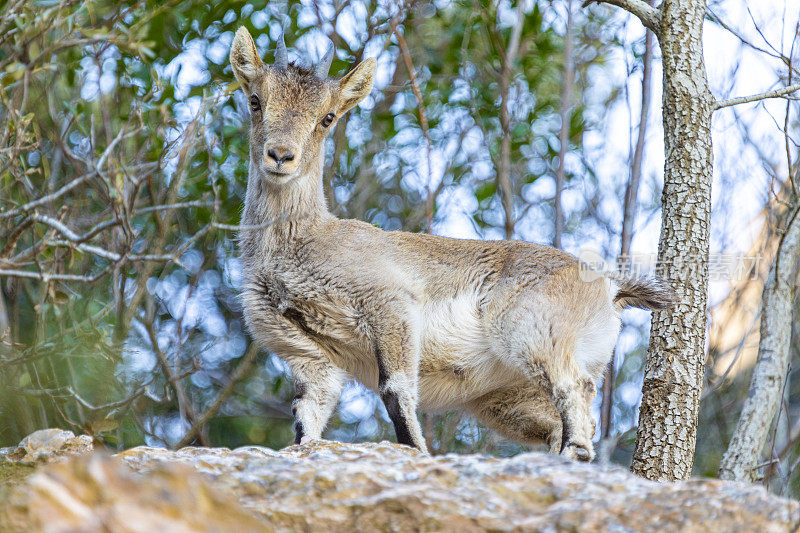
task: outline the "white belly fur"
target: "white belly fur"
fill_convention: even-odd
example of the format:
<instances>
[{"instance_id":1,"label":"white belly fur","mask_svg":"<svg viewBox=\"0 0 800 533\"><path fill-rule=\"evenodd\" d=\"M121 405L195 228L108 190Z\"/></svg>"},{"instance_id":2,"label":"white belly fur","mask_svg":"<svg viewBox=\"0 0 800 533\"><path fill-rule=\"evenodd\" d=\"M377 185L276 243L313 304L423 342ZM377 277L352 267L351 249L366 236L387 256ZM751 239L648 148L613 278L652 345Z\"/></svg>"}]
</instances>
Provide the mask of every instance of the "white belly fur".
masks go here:
<instances>
[{"instance_id":1,"label":"white belly fur","mask_svg":"<svg viewBox=\"0 0 800 533\"><path fill-rule=\"evenodd\" d=\"M478 311L478 302L475 294L463 293L453 298L428 303L422 309L420 319L422 331L421 346L422 350L419 379L420 405L423 409L440 409L456 407L482 395L524 379L519 362L507 354L495 353L493 347L500 346L487 330ZM609 301L609 305L601 307L590 320L578 326L573 355L575 363L585 377L597 382L602 375L613 351L620 330L620 319ZM504 331L504 335L512 335L516 332ZM519 356L530 357L535 351ZM526 339L532 335L523 335Z\"/></svg>"},{"instance_id":2,"label":"white belly fur","mask_svg":"<svg viewBox=\"0 0 800 533\"><path fill-rule=\"evenodd\" d=\"M507 381L513 378L514 371L507 369L491 351L490 342L478 312L477 296L471 293L463 293L453 298L426 303L421 312L420 323L422 329L419 385L420 393L420 404L423 409L441 409L460 405L502 385L498 380Z\"/></svg>"}]
</instances>

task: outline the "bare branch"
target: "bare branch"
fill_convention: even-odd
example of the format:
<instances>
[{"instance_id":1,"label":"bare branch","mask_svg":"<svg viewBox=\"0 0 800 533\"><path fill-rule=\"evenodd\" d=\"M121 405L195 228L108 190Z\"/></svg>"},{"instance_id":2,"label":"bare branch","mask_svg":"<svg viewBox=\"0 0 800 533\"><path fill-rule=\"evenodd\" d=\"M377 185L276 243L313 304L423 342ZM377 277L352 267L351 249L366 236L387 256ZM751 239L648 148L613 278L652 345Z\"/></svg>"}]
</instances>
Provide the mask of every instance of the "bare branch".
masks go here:
<instances>
[{"instance_id":1,"label":"bare branch","mask_svg":"<svg viewBox=\"0 0 800 533\"><path fill-rule=\"evenodd\" d=\"M641 178L646 138L647 123L651 101L652 65L653 59L654 35L652 31L646 29L645 50L642 60L643 64L641 85L642 91L637 140L632 158L630 175L626 185L624 201L622 226L620 238L621 244L618 259L629 261L631 243L633 237L638 201L638 191ZM616 440L611 438L611 428L615 371L615 359L619 349L616 348L607 367L602 389L601 416L601 429L602 441L606 444L604 449L610 455L616 445ZM651 3L655 0L647 0Z\"/></svg>"},{"instance_id":2,"label":"bare branch","mask_svg":"<svg viewBox=\"0 0 800 533\"><path fill-rule=\"evenodd\" d=\"M774 53L755 44L749 40L739 31L728 24L710 8L707 8L707 18L721 27L733 35L743 44L752 49L770 56L774 58L779 59L786 63L786 58L778 54Z\"/></svg>"},{"instance_id":3,"label":"bare branch","mask_svg":"<svg viewBox=\"0 0 800 533\"><path fill-rule=\"evenodd\" d=\"M138 388L129 396L120 400L100 405L94 405L84 398L70 386L65 386L62 390L71 396L81 405L85 408L91 411L111 410L129 404L134 401L146 392L146 388L152 381L152 377L148 382ZM55 391L47 391L51 393Z\"/></svg>"},{"instance_id":4,"label":"bare branch","mask_svg":"<svg viewBox=\"0 0 800 533\"><path fill-rule=\"evenodd\" d=\"M567 14L566 13L563 57L564 61L561 89L560 115L561 123L559 134L559 149L558 156L559 160L555 178L556 189L554 199L554 229L552 245L556 248L562 249L562 238L564 230L564 213L562 199L563 191L566 180L565 160L569 144L569 134L570 126L569 115L572 105L575 70L575 63L573 55L573 43L574 37L572 0L567 0L566 4Z\"/></svg>"},{"instance_id":5,"label":"bare branch","mask_svg":"<svg viewBox=\"0 0 800 533\"><path fill-rule=\"evenodd\" d=\"M18 215L50 202L62 196L71 190L77 187L96 174L94 171L76 178L66 185L57 191L49 195L43 197L12 210L4 212L0 212L0 220Z\"/></svg>"},{"instance_id":6,"label":"bare branch","mask_svg":"<svg viewBox=\"0 0 800 533\"><path fill-rule=\"evenodd\" d=\"M496 165L496 180L497 188L505 216L505 239L510 239L514 236L516 218L514 212L514 189L510 173L511 165L511 152L512 148L511 135L510 91L513 78L512 71L519 48L519 41L524 21L524 5L521 1L517 7L517 18L510 37L508 46L505 50L499 43L496 48L501 57L502 69L499 80L501 140L499 164Z\"/></svg>"},{"instance_id":7,"label":"bare branch","mask_svg":"<svg viewBox=\"0 0 800 533\"><path fill-rule=\"evenodd\" d=\"M582 5L584 8L595 2L600 3L604 3L621 8L636 16L641 21L644 26L658 34L661 26L661 13L659 9L655 8L642 0L585 0Z\"/></svg>"},{"instance_id":8,"label":"bare branch","mask_svg":"<svg viewBox=\"0 0 800 533\"><path fill-rule=\"evenodd\" d=\"M185 390L181 382L181 378L172 368L167 358L167 356L159 346L158 339L152 320L148 320L145 325L151 344L154 353L164 373L168 383L175 392L179 409L183 418L190 424L194 424L197 419L197 415ZM197 436L197 440L203 445L208 445L207 438L201 433Z\"/></svg>"},{"instance_id":9,"label":"bare branch","mask_svg":"<svg viewBox=\"0 0 800 533\"><path fill-rule=\"evenodd\" d=\"M214 401L194 422L190 428L177 445L175 445L175 449L181 448L190 444L200 435L205 424L218 413L223 404L230 396L239 382L246 378L256 361L256 357L258 353L258 346L252 343L227 383L220 392Z\"/></svg>"},{"instance_id":10,"label":"bare branch","mask_svg":"<svg viewBox=\"0 0 800 533\"><path fill-rule=\"evenodd\" d=\"M93 176L102 174L102 168L114 147L122 140L136 133L138 133L139 129L126 133L124 127L118 134L109 144L94 165L94 170L75 179L57 191L25 205L7 212L0 213L0 219L12 217L40 206L53 201L66 193L80 185Z\"/></svg>"},{"instance_id":11,"label":"bare branch","mask_svg":"<svg viewBox=\"0 0 800 533\"><path fill-rule=\"evenodd\" d=\"M148 207L138 209L134 212L134 216L156 211L172 210L176 209L200 207L209 207L213 206L213 202L205 201L189 201L191 202L186 202L171 204L150 206Z\"/></svg>"},{"instance_id":12,"label":"bare branch","mask_svg":"<svg viewBox=\"0 0 800 533\"><path fill-rule=\"evenodd\" d=\"M49 281L73 281L90 283L95 281L101 276L99 275L92 276L68 274L60 274L44 272L39 272L15 270L0 269L0 277L15 277L41 280L46 282ZM100 273L104 274L106 271Z\"/></svg>"},{"instance_id":13,"label":"bare branch","mask_svg":"<svg viewBox=\"0 0 800 533\"><path fill-rule=\"evenodd\" d=\"M426 233L430 233L433 216L433 198L430 185L431 175L431 154L432 144L429 133L429 129L426 109L414 68L409 49L404 37L400 31L396 29L395 32L409 77L411 81L413 91L416 97L421 129L426 142L427 175L425 179L426 198L425 203L425 229ZM519 39L517 38L517 47Z\"/></svg>"},{"instance_id":14,"label":"bare branch","mask_svg":"<svg viewBox=\"0 0 800 533\"><path fill-rule=\"evenodd\" d=\"M80 236L78 235L60 221L51 217L34 213L31 217L32 220L45 224L56 230L69 240L74 241L80 240Z\"/></svg>"},{"instance_id":15,"label":"bare branch","mask_svg":"<svg viewBox=\"0 0 800 533\"><path fill-rule=\"evenodd\" d=\"M784 97L800 90L800 84L795 84L786 87L753 95L734 98L716 103L714 110L741 104L758 101L766 99Z\"/></svg>"}]
</instances>

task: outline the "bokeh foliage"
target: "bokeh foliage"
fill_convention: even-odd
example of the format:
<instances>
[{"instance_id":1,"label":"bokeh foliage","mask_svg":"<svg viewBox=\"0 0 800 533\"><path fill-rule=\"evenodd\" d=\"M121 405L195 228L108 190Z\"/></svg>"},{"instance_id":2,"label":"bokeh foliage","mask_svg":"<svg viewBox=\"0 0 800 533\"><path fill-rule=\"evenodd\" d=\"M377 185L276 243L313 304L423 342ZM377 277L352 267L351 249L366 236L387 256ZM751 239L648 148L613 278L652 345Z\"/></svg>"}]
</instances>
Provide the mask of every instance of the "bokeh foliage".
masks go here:
<instances>
[{"instance_id":1,"label":"bokeh foliage","mask_svg":"<svg viewBox=\"0 0 800 533\"><path fill-rule=\"evenodd\" d=\"M0 347L0 445L12 445L35 429L58 426L95 435L98 441L119 448L145 443L175 446L195 422L201 430L188 441L228 446L256 443L280 448L292 440L290 401L293 387L285 366L272 354L258 353L243 328L237 292L239 274L234 226L239 222L247 171L247 116L237 104L226 52L239 25L247 26L268 62L282 26L294 60L307 63L317 58L329 37L338 51L331 71L340 75L365 56L379 57L379 77L372 95L340 122L329 142L324 184L332 210L341 216L361 218L388 229L419 231L442 224L467 223L478 236L497 237L503 223L495 177L500 138L498 69L515 20L513 3L332 1L304 4L298 2L92 1L78 3L36 0L0 2L0 147L0 332L8 325ZM543 177L550 179L557 164L561 65L563 61L562 22L547 2L533 2L524 13L521 52L513 67L509 90L514 201L520 221L545 219L552 208L529 188ZM586 113L583 97L591 68L602 68L607 51L599 44L604 21L589 15L578 26L577 89L568 132L575 166L592 178L580 154L583 134L598 116ZM389 421L375 395L355 386L348 388L327 435L346 440L393 438ZM429 416L424 420L433 450L513 453L519 449L459 414ZM407 41L411 71L401 54L396 31ZM417 99L412 85L417 84L423 101Z\"/></svg>"}]
</instances>

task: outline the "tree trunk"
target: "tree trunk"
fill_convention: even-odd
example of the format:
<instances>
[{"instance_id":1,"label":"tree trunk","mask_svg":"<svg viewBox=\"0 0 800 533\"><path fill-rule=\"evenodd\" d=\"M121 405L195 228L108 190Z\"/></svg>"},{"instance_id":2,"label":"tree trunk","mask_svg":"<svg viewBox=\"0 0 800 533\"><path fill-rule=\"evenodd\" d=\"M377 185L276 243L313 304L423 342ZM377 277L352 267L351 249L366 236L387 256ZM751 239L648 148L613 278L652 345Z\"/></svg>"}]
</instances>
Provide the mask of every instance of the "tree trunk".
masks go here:
<instances>
[{"instance_id":1,"label":"tree trunk","mask_svg":"<svg viewBox=\"0 0 800 533\"><path fill-rule=\"evenodd\" d=\"M567 12L564 42L564 70L562 80L560 114L561 123L559 135L559 161L556 175L554 205L554 226L553 247L562 249L562 238L564 227L564 218L562 202L562 194L566 178L565 173L565 158L568 150L570 125L569 112L571 108L574 79L573 32L572 0L567 0L566 5Z\"/></svg>"},{"instance_id":2,"label":"tree trunk","mask_svg":"<svg viewBox=\"0 0 800 533\"><path fill-rule=\"evenodd\" d=\"M497 170L497 187L504 212L504 221L505 239L513 238L515 223L513 189L510 174L511 157L510 120L508 106L509 89L508 84L508 77L504 74L500 80L501 100L500 118L502 134L499 166Z\"/></svg>"},{"instance_id":3,"label":"tree trunk","mask_svg":"<svg viewBox=\"0 0 800 533\"><path fill-rule=\"evenodd\" d=\"M511 135L509 102L512 71L519 48L522 28L524 21L524 3L520 2L517 7L516 20L510 38L508 47L502 55L503 61L503 66L499 82L501 100L500 119L502 133L499 165L497 171L497 186L504 211L505 219L505 239L512 239L515 229L514 198L514 190L511 178Z\"/></svg>"},{"instance_id":4,"label":"tree trunk","mask_svg":"<svg viewBox=\"0 0 800 533\"><path fill-rule=\"evenodd\" d=\"M662 51L663 79L663 118L666 156L662 202L662 223L658 257L659 274L674 288L679 303L671 309L653 313L649 351L646 364L637 438L631 470L644 477L657 480L678 480L687 478L691 472L696 439L698 412L705 362L706 317L712 166L711 116L715 102L708 88L703 56L702 29L706 7L706 0L666 0L660 5L661 23L657 33Z\"/></svg>"},{"instance_id":5,"label":"tree trunk","mask_svg":"<svg viewBox=\"0 0 800 533\"><path fill-rule=\"evenodd\" d=\"M634 151L630 177L626 187L621 235L619 262L626 265L630 263L630 250L638 200L638 189L640 184L648 118L651 99L653 43L654 36L652 31L646 29L645 44L645 51L643 57L642 94L638 132L636 145ZM616 351L609 364L603 381L601 411L601 434L604 439L610 438L614 384Z\"/></svg>"},{"instance_id":6,"label":"tree trunk","mask_svg":"<svg viewBox=\"0 0 800 533\"><path fill-rule=\"evenodd\" d=\"M631 174L626 189L621 235L621 242L620 257L627 262L629 258L637 206L639 183L640 185L648 119L651 100L652 60L653 54L653 32L647 29L645 40L645 51L643 57L642 97L638 133L631 168Z\"/></svg>"},{"instance_id":7,"label":"tree trunk","mask_svg":"<svg viewBox=\"0 0 800 533\"><path fill-rule=\"evenodd\" d=\"M767 441L768 432L781 400L790 361L791 349L792 311L795 293L795 284L800 258L800 200L795 199L795 207L790 214L765 286L763 291L758 358L754 367L749 390L735 431L720 466L719 475L721 479L751 482L755 480L762 451Z\"/></svg>"}]
</instances>

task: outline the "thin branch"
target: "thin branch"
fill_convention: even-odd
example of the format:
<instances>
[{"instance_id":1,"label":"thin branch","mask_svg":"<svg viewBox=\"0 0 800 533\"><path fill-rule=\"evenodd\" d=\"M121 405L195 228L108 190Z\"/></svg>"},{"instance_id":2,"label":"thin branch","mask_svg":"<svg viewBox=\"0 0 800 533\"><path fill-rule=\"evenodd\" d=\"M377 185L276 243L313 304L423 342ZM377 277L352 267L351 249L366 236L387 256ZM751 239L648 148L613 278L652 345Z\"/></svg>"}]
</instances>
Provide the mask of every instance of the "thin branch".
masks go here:
<instances>
[{"instance_id":1,"label":"thin branch","mask_svg":"<svg viewBox=\"0 0 800 533\"><path fill-rule=\"evenodd\" d=\"M783 132L784 134L784 145L787 161L787 179L791 186L793 197L797 197L797 191L794 176L794 169L793 159L790 147L790 131L789 127L792 107L790 99L787 98L785 111ZM793 72L792 65L792 61L791 57L793 53L800 28L800 21L798 21L795 27L795 31L789 54L788 82L791 86Z\"/></svg>"},{"instance_id":2,"label":"thin branch","mask_svg":"<svg viewBox=\"0 0 800 533\"><path fill-rule=\"evenodd\" d=\"M4 212L0 212L0 220L18 215L50 202L62 196L71 190L82 184L90 178L96 175L96 172L92 171L75 179L57 191L51 194L12 210Z\"/></svg>"},{"instance_id":3,"label":"thin branch","mask_svg":"<svg viewBox=\"0 0 800 533\"><path fill-rule=\"evenodd\" d=\"M126 133L124 127L119 133L108 145L97 161L93 166L93 171L77 178L57 191L51 194L13 210L6 212L0 214L0 219L12 217L39 206L52 201L73 189L95 175L102 175L102 169L112 150L120 141L139 132L140 128Z\"/></svg>"},{"instance_id":4,"label":"thin branch","mask_svg":"<svg viewBox=\"0 0 800 533\"><path fill-rule=\"evenodd\" d=\"M44 215L35 214L31 215L31 219L46 224L61 233L67 240L59 240L46 242L51 246L64 246L77 249L83 252L90 253L117 263L124 260L163 261L174 262L183 268L184 266L179 259L180 255L189 247L186 245L179 247L177 251L171 254L119 254L94 245L84 244L84 238L78 235L60 221ZM194 242L206 232L200 230L193 238L189 240L190 243Z\"/></svg>"},{"instance_id":5,"label":"thin branch","mask_svg":"<svg viewBox=\"0 0 800 533\"><path fill-rule=\"evenodd\" d=\"M210 207L214 205L213 202L205 201L192 201L188 202L178 203L173 204L157 205L138 209L133 212L134 216L152 212L186 208L205 207Z\"/></svg>"},{"instance_id":6,"label":"thin branch","mask_svg":"<svg viewBox=\"0 0 800 533\"><path fill-rule=\"evenodd\" d=\"M172 368L169 363L167 356L158 344L158 337L152 321L149 321L144 325L149 337L153 351L163 371L168 383L175 392L178 405L182 418L192 425L198 419L190 400L185 391L181 383L181 379ZM207 446L208 442L204 435L199 434L197 438L200 443Z\"/></svg>"},{"instance_id":7,"label":"thin branch","mask_svg":"<svg viewBox=\"0 0 800 533\"><path fill-rule=\"evenodd\" d=\"M638 191L641 177L646 138L647 123L651 99L652 62L653 58L654 36L653 32L645 29L646 33L642 75L642 92L637 139L633 155L629 179L626 186L622 221L620 253L618 263L624 261L626 266L630 259L630 250L634 230L638 200ZM619 348L615 349L603 380L601 410L601 434L603 439L608 439L611 434L614 383L615 375L615 359ZM610 447L614 442L607 442Z\"/></svg>"},{"instance_id":8,"label":"thin branch","mask_svg":"<svg viewBox=\"0 0 800 533\"><path fill-rule=\"evenodd\" d=\"M642 0L585 0L582 5L584 8L594 3L604 3L622 8L639 18L645 27L653 31L657 34L660 32L661 22L661 13L659 9L655 8Z\"/></svg>"},{"instance_id":9,"label":"thin branch","mask_svg":"<svg viewBox=\"0 0 800 533\"><path fill-rule=\"evenodd\" d=\"M64 387L64 391L68 393L81 405L85 408L91 411L111 410L128 404L134 401L146 392L146 388L153 379L141 386L129 396L120 400L100 405L93 405L70 386Z\"/></svg>"},{"instance_id":10,"label":"thin branch","mask_svg":"<svg viewBox=\"0 0 800 533\"><path fill-rule=\"evenodd\" d=\"M29 217L25 217L19 225L11 231L7 238L8 239L6 244L2 250L0 250L0 262L6 259L10 256L24 232L32 223Z\"/></svg>"},{"instance_id":11,"label":"thin branch","mask_svg":"<svg viewBox=\"0 0 800 533\"><path fill-rule=\"evenodd\" d=\"M767 54L771 57L778 59L788 64L786 58L778 54L772 52L753 43L743 36L741 32L729 25L710 8L707 8L706 15L709 20L715 23L736 37L741 43L750 48L761 53Z\"/></svg>"},{"instance_id":12,"label":"thin branch","mask_svg":"<svg viewBox=\"0 0 800 533\"><path fill-rule=\"evenodd\" d=\"M33 213L30 218L35 221L45 224L56 230L69 240L75 242L80 241L80 236L74 232L64 224L58 220L45 215L40 215L37 213Z\"/></svg>"},{"instance_id":13,"label":"thin branch","mask_svg":"<svg viewBox=\"0 0 800 533\"><path fill-rule=\"evenodd\" d=\"M433 216L433 198L430 184L431 178L431 157L432 143L429 134L429 128L426 109L417 78L415 72L415 68L413 64L408 46L400 30L394 29L411 83L413 91L416 97L421 129L426 142L427 175L425 179L426 198L425 203L425 229L426 233L430 233Z\"/></svg>"},{"instance_id":14,"label":"thin branch","mask_svg":"<svg viewBox=\"0 0 800 533\"><path fill-rule=\"evenodd\" d=\"M73 281L91 283L97 280L102 275L108 272L106 270L102 271L99 275L92 276L69 274L60 274L44 272L39 272L16 270L0 269L0 277L14 277L36 279L46 282L51 281Z\"/></svg>"},{"instance_id":15,"label":"thin branch","mask_svg":"<svg viewBox=\"0 0 800 533\"><path fill-rule=\"evenodd\" d=\"M496 181L501 203L505 214L505 239L510 239L514 236L516 218L514 212L514 189L511 176L511 153L512 149L511 128L511 116L509 99L514 65L519 48L519 43L524 22L524 5L521 1L517 6L517 18L511 34L507 48L503 49L502 45L497 45L496 49L501 57L502 68L499 81L500 103L500 125L502 130L499 163L496 167ZM489 37L492 38L492 32L488 31Z\"/></svg>"},{"instance_id":16,"label":"thin branch","mask_svg":"<svg viewBox=\"0 0 800 533\"><path fill-rule=\"evenodd\" d=\"M754 102L766 99L783 97L796 92L800 89L800 84L795 84L793 85L774 90L752 95L734 98L716 103L714 110L741 104Z\"/></svg>"},{"instance_id":17,"label":"thin branch","mask_svg":"<svg viewBox=\"0 0 800 533\"><path fill-rule=\"evenodd\" d=\"M560 116L561 122L559 133L559 150L558 154L559 160L555 177L554 220L553 247L561 249L564 229L564 214L562 200L563 191L566 180L565 158L569 147L570 120L569 116L572 105L574 79L575 75L575 63L573 55L573 15L572 0L567 0L566 4L567 14L566 14L563 57L564 62L561 91Z\"/></svg>"}]
</instances>

